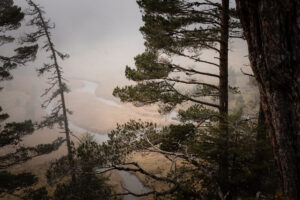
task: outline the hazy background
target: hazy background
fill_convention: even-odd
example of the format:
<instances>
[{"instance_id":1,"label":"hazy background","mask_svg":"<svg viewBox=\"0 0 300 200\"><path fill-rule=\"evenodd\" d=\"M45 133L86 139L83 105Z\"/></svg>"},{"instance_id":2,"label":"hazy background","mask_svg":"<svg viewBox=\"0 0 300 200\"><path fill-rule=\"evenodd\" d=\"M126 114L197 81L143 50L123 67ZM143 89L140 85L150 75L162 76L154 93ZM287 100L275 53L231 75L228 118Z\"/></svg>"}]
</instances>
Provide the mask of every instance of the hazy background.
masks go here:
<instances>
[{"instance_id":1,"label":"hazy background","mask_svg":"<svg viewBox=\"0 0 300 200\"><path fill-rule=\"evenodd\" d=\"M141 14L135 0L36 0L35 2L43 6L47 17L56 24L56 28L52 30L53 40L57 49L70 55L70 58L60 63L64 71L64 75L68 80L72 91L67 97L67 104L74 113L70 118L74 123L89 130L105 133L112 129L118 123L123 123L132 118L163 123L167 123L166 118L157 114L155 106L149 106L145 108L136 108L130 104L123 104L111 95L113 88L131 83L125 79L124 71L126 65L133 66L133 58L138 54L144 52L143 39L138 27L142 26ZM39 121L45 112L39 107L43 99L39 97L47 86L45 82L46 77L42 77L38 78L35 69L40 66L47 60L46 56L41 52L36 61L14 71L14 80L5 83L1 83L5 89L0 94L1 99L0 104L11 116L11 120L23 120L29 118ZM246 46L244 41L236 40L230 44L230 65L237 73L244 64L248 63ZM89 93L78 92L84 85L82 80L86 80L96 82L99 86L96 92L97 96L120 104L120 106L113 106L100 101L93 95ZM14 34L21 35L30 30L25 25ZM14 47L10 46L2 46L0 53L7 53ZM15 0L15 3L25 9L26 5L25 0Z\"/></svg>"}]
</instances>

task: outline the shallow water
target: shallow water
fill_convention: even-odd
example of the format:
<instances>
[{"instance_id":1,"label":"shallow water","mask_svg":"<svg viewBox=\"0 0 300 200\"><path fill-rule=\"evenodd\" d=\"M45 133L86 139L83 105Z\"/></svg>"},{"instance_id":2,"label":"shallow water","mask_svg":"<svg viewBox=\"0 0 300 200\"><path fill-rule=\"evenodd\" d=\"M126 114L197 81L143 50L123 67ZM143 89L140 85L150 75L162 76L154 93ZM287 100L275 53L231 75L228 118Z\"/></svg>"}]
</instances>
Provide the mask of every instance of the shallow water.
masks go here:
<instances>
[{"instance_id":1,"label":"shallow water","mask_svg":"<svg viewBox=\"0 0 300 200\"><path fill-rule=\"evenodd\" d=\"M70 120L69 123L69 127L70 129L83 134L87 133L93 136L97 143L101 144L102 143L108 140L108 135L106 134L101 134L96 132L90 131L78 126L75 124L73 124Z\"/></svg>"},{"instance_id":2,"label":"shallow water","mask_svg":"<svg viewBox=\"0 0 300 200\"><path fill-rule=\"evenodd\" d=\"M90 81L83 80L82 83L83 81L84 86L73 91L78 92L88 93L94 95L96 99L110 106L121 107L121 105L114 101L100 97L99 98L96 94L96 90L98 87L98 83Z\"/></svg>"},{"instance_id":3,"label":"shallow water","mask_svg":"<svg viewBox=\"0 0 300 200\"><path fill-rule=\"evenodd\" d=\"M132 192L139 194L144 193L149 191L149 189L145 187L141 181L134 175L128 172L124 171L119 171L120 176L123 178L124 182L123 188L127 189ZM133 200L138 199L138 198L132 195L128 195L123 197L123 200Z\"/></svg>"}]
</instances>

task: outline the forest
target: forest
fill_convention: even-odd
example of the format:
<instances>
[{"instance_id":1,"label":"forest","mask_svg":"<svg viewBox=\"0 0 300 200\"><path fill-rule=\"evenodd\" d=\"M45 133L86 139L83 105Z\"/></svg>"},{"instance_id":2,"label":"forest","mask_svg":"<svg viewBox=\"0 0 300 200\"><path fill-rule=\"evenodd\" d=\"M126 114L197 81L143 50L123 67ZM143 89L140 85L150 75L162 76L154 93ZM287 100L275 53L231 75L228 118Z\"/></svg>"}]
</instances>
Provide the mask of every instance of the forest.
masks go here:
<instances>
[{"instance_id":1,"label":"forest","mask_svg":"<svg viewBox=\"0 0 300 200\"><path fill-rule=\"evenodd\" d=\"M234 200L300 200L300 0L146 0L88 1L0 0L0 199L8 200Z\"/></svg>"}]
</instances>

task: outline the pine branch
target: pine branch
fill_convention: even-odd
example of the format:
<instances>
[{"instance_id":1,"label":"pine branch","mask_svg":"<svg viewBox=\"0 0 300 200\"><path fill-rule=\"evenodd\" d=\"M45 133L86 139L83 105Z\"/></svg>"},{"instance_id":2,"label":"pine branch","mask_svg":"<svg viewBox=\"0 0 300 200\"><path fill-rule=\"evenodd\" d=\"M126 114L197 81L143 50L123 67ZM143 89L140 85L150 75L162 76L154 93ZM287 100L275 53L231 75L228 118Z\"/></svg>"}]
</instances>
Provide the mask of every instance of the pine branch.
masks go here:
<instances>
[{"instance_id":1,"label":"pine branch","mask_svg":"<svg viewBox=\"0 0 300 200\"><path fill-rule=\"evenodd\" d=\"M3 156L0 156L0 169L6 169L9 167L19 164L21 164L36 157L42 156L43 155L48 154L59 149L59 147L63 144L65 140L61 138L57 138L57 139L52 142L53 143L45 144L40 144L34 147L22 147L18 148L15 152L7 154Z\"/></svg>"},{"instance_id":2,"label":"pine branch","mask_svg":"<svg viewBox=\"0 0 300 200\"><path fill-rule=\"evenodd\" d=\"M170 52L184 57L194 60L194 61L203 63L211 65L218 67L219 67L219 64L214 63L209 61L207 61L197 58L196 57L187 55L181 52L170 49L168 49ZM219 51L218 48L217 51Z\"/></svg>"},{"instance_id":3,"label":"pine branch","mask_svg":"<svg viewBox=\"0 0 300 200\"><path fill-rule=\"evenodd\" d=\"M177 69L185 72L189 72L197 74L204 75L217 78L220 78L220 76L215 74L204 72L199 71L194 69L187 69L175 64L167 63L158 63L161 64L167 64L169 67Z\"/></svg>"},{"instance_id":4,"label":"pine branch","mask_svg":"<svg viewBox=\"0 0 300 200\"><path fill-rule=\"evenodd\" d=\"M181 83L190 84L202 85L207 86L211 88L213 88L217 90L218 90L220 89L216 86L211 84L195 81L191 80L192 81L186 81L177 79L169 78L164 78L164 80L175 82Z\"/></svg>"},{"instance_id":5,"label":"pine branch","mask_svg":"<svg viewBox=\"0 0 300 200\"><path fill-rule=\"evenodd\" d=\"M176 185L172 187L168 190L161 192L156 191L152 191L144 193L138 194L128 190L128 189L125 188L127 192L123 193L117 193L111 196L122 196L131 195L137 197L143 197L151 195L154 195L156 197L165 196L171 194L172 194L178 190L178 186Z\"/></svg>"},{"instance_id":6,"label":"pine branch","mask_svg":"<svg viewBox=\"0 0 300 200\"><path fill-rule=\"evenodd\" d=\"M202 104L208 106L216 108L219 108L219 105L203 101L195 99L192 98L181 93L177 90L170 84L166 82L167 86L168 84L169 86L172 90L173 91L177 94L185 98L185 99L193 102Z\"/></svg>"}]
</instances>

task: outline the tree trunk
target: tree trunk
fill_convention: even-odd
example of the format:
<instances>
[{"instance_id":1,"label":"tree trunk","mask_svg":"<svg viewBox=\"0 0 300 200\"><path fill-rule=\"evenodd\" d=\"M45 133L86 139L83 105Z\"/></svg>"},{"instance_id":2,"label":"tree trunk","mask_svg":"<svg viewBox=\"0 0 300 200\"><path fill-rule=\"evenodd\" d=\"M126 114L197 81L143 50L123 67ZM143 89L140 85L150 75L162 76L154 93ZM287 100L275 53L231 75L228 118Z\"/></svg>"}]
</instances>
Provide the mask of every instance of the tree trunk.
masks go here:
<instances>
[{"instance_id":1,"label":"tree trunk","mask_svg":"<svg viewBox=\"0 0 300 200\"><path fill-rule=\"evenodd\" d=\"M279 169L282 181L284 194L291 200L300 200L300 138L300 47L299 43L300 39L300 2L297 0L287 0L283 1L277 0L236 0L237 7L242 25L244 30L244 34L248 43L249 57L252 69L259 85L261 99L272 144L274 155Z\"/></svg>"},{"instance_id":2,"label":"tree trunk","mask_svg":"<svg viewBox=\"0 0 300 200\"><path fill-rule=\"evenodd\" d=\"M255 165L259 165L260 166L254 168L254 170L255 178L253 182L254 194L255 194L260 191L261 191L263 178L268 174L268 168L262 167L261 166L261 162L266 160L269 159L265 156L267 155L265 146L261 145L266 144L267 136L267 135L264 112L263 111L262 105L260 102L259 110L258 121L256 133L256 139L255 154L254 161Z\"/></svg>"},{"instance_id":3,"label":"tree trunk","mask_svg":"<svg viewBox=\"0 0 300 200\"><path fill-rule=\"evenodd\" d=\"M68 153L68 158L70 163L70 167L72 172L72 182L74 183L76 182L75 171L75 166L72 149L71 144L70 131L68 122L67 111L64 94L64 87L65 87L62 81L63 78L61 74L61 70L59 65L58 63L56 50L54 48L54 44L52 43L51 36L49 32L49 27L47 23L44 19L41 10L34 2L30 1L31 3L37 11L46 37L47 39L47 43L49 46L49 50L51 51L51 55L53 58L55 69L57 76L56 76L58 83L59 90L61 99L61 103L63 114L63 125L66 136L67 147Z\"/></svg>"},{"instance_id":4,"label":"tree trunk","mask_svg":"<svg viewBox=\"0 0 300 200\"><path fill-rule=\"evenodd\" d=\"M220 127L222 131L221 135L224 140L224 143L221 148L223 149L219 165L219 176L220 178L219 183L222 191L224 195L230 191L229 180L229 172L228 149L228 124L227 120L228 112L228 50L229 28L229 0L222 0L221 23L221 30L220 53L220 77L219 81L220 95L219 103L220 109L219 109L221 117L220 120Z\"/></svg>"},{"instance_id":5,"label":"tree trunk","mask_svg":"<svg viewBox=\"0 0 300 200\"><path fill-rule=\"evenodd\" d=\"M228 115L228 49L229 29L229 0L222 0L222 7L221 22L222 26L221 31L220 54L220 66L219 70L220 76L219 86L220 92L220 114L225 116Z\"/></svg>"}]
</instances>

